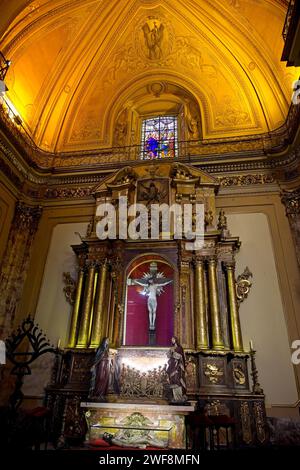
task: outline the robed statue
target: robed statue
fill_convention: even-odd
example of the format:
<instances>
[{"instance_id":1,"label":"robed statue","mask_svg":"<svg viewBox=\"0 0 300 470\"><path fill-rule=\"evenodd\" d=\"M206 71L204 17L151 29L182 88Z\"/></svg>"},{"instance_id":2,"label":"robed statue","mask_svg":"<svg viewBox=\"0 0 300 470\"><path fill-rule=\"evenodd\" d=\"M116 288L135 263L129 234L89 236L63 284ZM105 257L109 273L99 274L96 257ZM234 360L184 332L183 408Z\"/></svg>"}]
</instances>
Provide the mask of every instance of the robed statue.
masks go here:
<instances>
[{"instance_id":1,"label":"robed statue","mask_svg":"<svg viewBox=\"0 0 300 470\"><path fill-rule=\"evenodd\" d=\"M186 367L185 361L185 357L183 349L179 342L178 338L174 336L171 341L172 345L168 352L168 362L167 371L168 379L172 395L171 399L171 403L184 403L187 401L186 390L185 369Z\"/></svg>"},{"instance_id":2,"label":"robed statue","mask_svg":"<svg viewBox=\"0 0 300 470\"><path fill-rule=\"evenodd\" d=\"M94 362L91 368L91 380L90 385L89 398L93 398L98 400L103 401L108 392L110 373L109 343L108 337L104 337L96 352Z\"/></svg>"}]
</instances>

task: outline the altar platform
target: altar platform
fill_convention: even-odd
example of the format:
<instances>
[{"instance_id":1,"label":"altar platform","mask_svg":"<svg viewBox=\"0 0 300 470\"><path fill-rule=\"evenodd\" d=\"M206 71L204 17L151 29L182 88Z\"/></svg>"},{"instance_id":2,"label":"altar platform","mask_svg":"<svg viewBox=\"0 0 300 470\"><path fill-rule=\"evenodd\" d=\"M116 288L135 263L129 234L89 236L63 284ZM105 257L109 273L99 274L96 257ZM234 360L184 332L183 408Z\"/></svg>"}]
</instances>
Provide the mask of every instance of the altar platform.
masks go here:
<instances>
[{"instance_id":1,"label":"altar platform","mask_svg":"<svg viewBox=\"0 0 300 470\"><path fill-rule=\"evenodd\" d=\"M81 402L80 406L84 411L88 427L88 431L87 440L97 439L103 436L105 431L115 435L120 429L142 431L144 435L148 432L157 439L164 441L166 448L184 449L186 444L185 431L185 416L191 413L195 410L195 403L190 402L186 405L172 405L131 403L107 403Z\"/></svg>"}]
</instances>

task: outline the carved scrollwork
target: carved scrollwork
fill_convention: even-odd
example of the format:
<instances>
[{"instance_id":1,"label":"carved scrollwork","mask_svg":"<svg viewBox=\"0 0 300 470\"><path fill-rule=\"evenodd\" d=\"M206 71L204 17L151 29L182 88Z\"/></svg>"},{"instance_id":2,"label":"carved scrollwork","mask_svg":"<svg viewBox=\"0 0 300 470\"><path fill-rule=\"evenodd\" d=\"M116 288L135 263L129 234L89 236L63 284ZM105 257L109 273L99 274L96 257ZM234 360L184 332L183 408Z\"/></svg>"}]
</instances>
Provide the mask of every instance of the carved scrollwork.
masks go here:
<instances>
[{"instance_id":1,"label":"carved scrollwork","mask_svg":"<svg viewBox=\"0 0 300 470\"><path fill-rule=\"evenodd\" d=\"M265 429L266 425L265 424L264 411L264 407L262 402L257 402L253 404L255 419L257 436L258 440L262 443L266 440L266 433Z\"/></svg>"},{"instance_id":2,"label":"carved scrollwork","mask_svg":"<svg viewBox=\"0 0 300 470\"><path fill-rule=\"evenodd\" d=\"M241 423L243 440L246 444L250 444L252 440L251 421L249 406L248 401L247 403L246 401L241 403Z\"/></svg>"},{"instance_id":3,"label":"carved scrollwork","mask_svg":"<svg viewBox=\"0 0 300 470\"><path fill-rule=\"evenodd\" d=\"M135 174L132 168L127 166L122 169L123 170L118 171L118 172L115 177L113 183L106 185L110 188L114 188L119 186L128 185L133 182L135 178Z\"/></svg>"},{"instance_id":4,"label":"carved scrollwork","mask_svg":"<svg viewBox=\"0 0 300 470\"><path fill-rule=\"evenodd\" d=\"M63 281L65 285L64 289L63 289L67 302L71 305L73 305L75 301L76 286L77 284L75 280L71 276L70 272L63 272Z\"/></svg>"},{"instance_id":5,"label":"carved scrollwork","mask_svg":"<svg viewBox=\"0 0 300 470\"><path fill-rule=\"evenodd\" d=\"M237 277L236 286L236 291L237 299L239 304L245 300L247 298L251 288L252 284L251 278L252 279L253 278L253 274L251 272L248 267L246 267L243 273Z\"/></svg>"},{"instance_id":6,"label":"carved scrollwork","mask_svg":"<svg viewBox=\"0 0 300 470\"><path fill-rule=\"evenodd\" d=\"M230 415L229 410L225 403L224 403L219 400L212 400L211 402L207 403L207 405L205 406L206 412L207 410L208 415Z\"/></svg>"}]
</instances>

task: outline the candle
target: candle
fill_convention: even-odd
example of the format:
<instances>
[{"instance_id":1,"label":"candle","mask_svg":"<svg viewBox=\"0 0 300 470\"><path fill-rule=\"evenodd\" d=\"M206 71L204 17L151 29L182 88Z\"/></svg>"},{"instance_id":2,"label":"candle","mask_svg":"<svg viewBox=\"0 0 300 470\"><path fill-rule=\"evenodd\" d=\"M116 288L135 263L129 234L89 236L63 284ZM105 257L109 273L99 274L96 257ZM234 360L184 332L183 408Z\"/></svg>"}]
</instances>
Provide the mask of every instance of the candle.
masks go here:
<instances>
[{"instance_id":1,"label":"candle","mask_svg":"<svg viewBox=\"0 0 300 470\"><path fill-rule=\"evenodd\" d=\"M250 351L253 351L254 350L253 346L253 342L251 339L249 343L250 345Z\"/></svg>"},{"instance_id":2,"label":"candle","mask_svg":"<svg viewBox=\"0 0 300 470\"><path fill-rule=\"evenodd\" d=\"M60 348L61 340L59 337L57 344L57 349L59 349Z\"/></svg>"}]
</instances>

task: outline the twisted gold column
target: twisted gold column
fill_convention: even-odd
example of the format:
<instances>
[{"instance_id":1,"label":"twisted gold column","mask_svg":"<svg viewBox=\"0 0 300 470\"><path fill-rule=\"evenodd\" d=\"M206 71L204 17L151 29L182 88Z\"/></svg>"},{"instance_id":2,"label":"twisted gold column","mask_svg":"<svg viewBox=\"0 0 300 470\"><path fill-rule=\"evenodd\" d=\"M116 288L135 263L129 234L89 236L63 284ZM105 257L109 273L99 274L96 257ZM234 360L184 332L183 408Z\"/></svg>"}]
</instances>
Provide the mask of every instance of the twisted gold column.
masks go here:
<instances>
[{"instance_id":1,"label":"twisted gold column","mask_svg":"<svg viewBox=\"0 0 300 470\"><path fill-rule=\"evenodd\" d=\"M77 342L76 347L81 348L86 348L88 344L91 315L93 299L94 289L95 265L91 264L89 267L85 289L83 307L82 314Z\"/></svg>"},{"instance_id":2,"label":"twisted gold column","mask_svg":"<svg viewBox=\"0 0 300 470\"><path fill-rule=\"evenodd\" d=\"M68 347L70 348L74 348L76 344L76 339L77 335L79 314L80 304L82 294L82 290L84 277L84 269L80 268L78 276L78 277L75 300L73 308L69 337Z\"/></svg>"},{"instance_id":3,"label":"twisted gold column","mask_svg":"<svg viewBox=\"0 0 300 470\"><path fill-rule=\"evenodd\" d=\"M224 346L222 334L222 327L221 322L219 301L218 292L217 276L216 269L216 261L213 257L208 260L208 267L209 289L210 311L211 315L212 335L212 345L213 349L224 349Z\"/></svg>"},{"instance_id":4,"label":"twisted gold column","mask_svg":"<svg viewBox=\"0 0 300 470\"><path fill-rule=\"evenodd\" d=\"M239 312L237 304L235 284L235 263L224 263L226 271L226 276L228 292L229 307L230 315L231 333L232 337L233 347L236 352L240 352L243 351L243 346L241 328L240 323Z\"/></svg>"},{"instance_id":5,"label":"twisted gold column","mask_svg":"<svg viewBox=\"0 0 300 470\"><path fill-rule=\"evenodd\" d=\"M205 288L204 274L204 264L203 260L196 259L195 268L195 318L196 340L196 349L208 349L208 334L206 316Z\"/></svg>"},{"instance_id":6,"label":"twisted gold column","mask_svg":"<svg viewBox=\"0 0 300 470\"><path fill-rule=\"evenodd\" d=\"M106 334L105 328L107 319L106 310L107 303L106 294L106 286L107 280L108 266L106 261L104 261L100 268L98 283L98 287L96 295L96 298L91 335L90 347L98 347L101 341Z\"/></svg>"}]
</instances>

